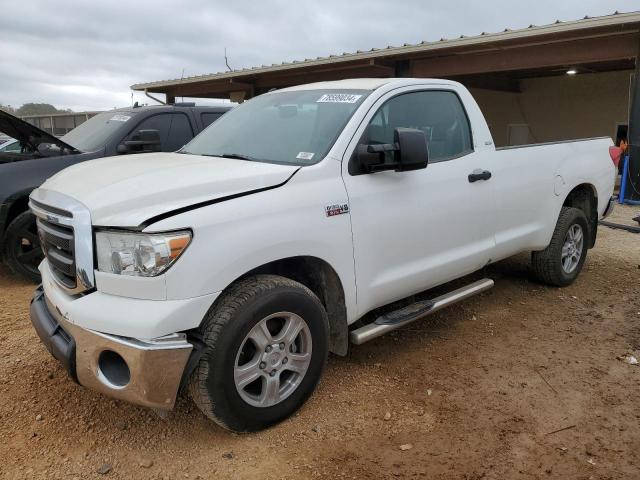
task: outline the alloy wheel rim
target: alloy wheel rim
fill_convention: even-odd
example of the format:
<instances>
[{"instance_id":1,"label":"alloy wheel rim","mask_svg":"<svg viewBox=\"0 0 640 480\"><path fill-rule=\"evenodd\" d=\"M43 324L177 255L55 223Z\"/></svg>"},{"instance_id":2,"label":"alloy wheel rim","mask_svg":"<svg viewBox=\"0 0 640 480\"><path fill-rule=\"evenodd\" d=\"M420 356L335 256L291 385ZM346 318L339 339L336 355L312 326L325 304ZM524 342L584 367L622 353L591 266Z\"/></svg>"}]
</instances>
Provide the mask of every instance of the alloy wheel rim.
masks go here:
<instances>
[{"instance_id":1,"label":"alloy wheel rim","mask_svg":"<svg viewBox=\"0 0 640 480\"><path fill-rule=\"evenodd\" d=\"M234 380L237 391L243 400L252 406L265 408L273 406L285 400L299 387L309 367L312 353L312 341L310 331L305 321L299 315L289 312L279 312L263 318L252 328L243 341L237 353L234 366Z\"/></svg>"},{"instance_id":2,"label":"alloy wheel rim","mask_svg":"<svg viewBox=\"0 0 640 480\"><path fill-rule=\"evenodd\" d=\"M583 228L577 224L572 224L568 230L565 237L561 255L561 262L563 270L567 273L572 273L577 267L580 261L582 254L584 239Z\"/></svg>"}]
</instances>

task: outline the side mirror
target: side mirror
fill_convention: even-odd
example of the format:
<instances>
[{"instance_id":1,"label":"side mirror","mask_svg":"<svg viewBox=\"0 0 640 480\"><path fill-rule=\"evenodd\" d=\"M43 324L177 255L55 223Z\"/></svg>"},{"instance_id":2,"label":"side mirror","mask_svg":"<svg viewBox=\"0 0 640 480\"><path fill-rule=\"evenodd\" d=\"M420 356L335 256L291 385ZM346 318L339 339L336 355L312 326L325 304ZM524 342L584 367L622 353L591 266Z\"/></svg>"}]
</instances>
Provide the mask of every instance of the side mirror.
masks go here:
<instances>
[{"instance_id":1,"label":"side mirror","mask_svg":"<svg viewBox=\"0 0 640 480\"><path fill-rule=\"evenodd\" d=\"M40 143L37 148L39 154L45 157L57 156L62 154L61 149L57 146L53 144L45 143Z\"/></svg>"},{"instance_id":2,"label":"side mirror","mask_svg":"<svg viewBox=\"0 0 640 480\"><path fill-rule=\"evenodd\" d=\"M390 144L359 144L356 151L356 156L362 173L373 173L386 170L403 171L408 171L427 168L428 162L428 149L426 137L422 130L416 129L397 127L394 132L394 143ZM389 151L393 153L391 162L386 161L386 155Z\"/></svg>"},{"instance_id":3,"label":"side mirror","mask_svg":"<svg viewBox=\"0 0 640 480\"><path fill-rule=\"evenodd\" d=\"M395 128L394 136L399 148L399 166L396 171L407 171L427 168L428 163L428 147L425 132L419 129L401 128Z\"/></svg>"},{"instance_id":4,"label":"side mirror","mask_svg":"<svg viewBox=\"0 0 640 480\"><path fill-rule=\"evenodd\" d=\"M130 153L138 153L160 151L163 149L162 148L159 131L154 129L138 130L130 139L125 141L117 147L117 153L121 154Z\"/></svg>"}]
</instances>

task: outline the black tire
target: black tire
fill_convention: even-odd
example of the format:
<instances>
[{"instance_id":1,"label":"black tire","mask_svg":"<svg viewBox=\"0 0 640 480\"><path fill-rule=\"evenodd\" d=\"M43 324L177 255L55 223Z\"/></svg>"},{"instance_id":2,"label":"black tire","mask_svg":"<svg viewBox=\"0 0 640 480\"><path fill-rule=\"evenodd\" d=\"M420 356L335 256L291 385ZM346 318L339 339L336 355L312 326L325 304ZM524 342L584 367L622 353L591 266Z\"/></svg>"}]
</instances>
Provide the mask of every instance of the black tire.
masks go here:
<instances>
[{"instance_id":1,"label":"black tire","mask_svg":"<svg viewBox=\"0 0 640 480\"><path fill-rule=\"evenodd\" d=\"M18 215L8 226L5 236L5 262L11 269L15 273L35 283L39 283L41 278L38 266L44 257L37 232L36 221L35 217L31 212L27 211Z\"/></svg>"},{"instance_id":2,"label":"black tire","mask_svg":"<svg viewBox=\"0 0 640 480\"><path fill-rule=\"evenodd\" d=\"M239 281L218 299L206 315L200 328L206 347L190 379L189 386L190 395L198 407L206 416L225 428L239 432L257 431L273 425L292 415L312 394L320 378L328 357L329 324L325 309L315 294L302 284L283 277L272 275L257 275ZM262 407L252 405L242 398L234 380L234 370L240 350L253 327L269 316L281 312L291 312L304 320L311 338L311 360L296 389L279 403ZM265 380L259 379L261 385L265 385L268 380L265 374ZM264 354L256 348L254 356Z\"/></svg>"},{"instance_id":3,"label":"black tire","mask_svg":"<svg viewBox=\"0 0 640 480\"><path fill-rule=\"evenodd\" d=\"M587 218L582 210L570 207L563 207L561 211L550 243L545 250L532 252L532 268L537 278L544 283L554 286L562 287L567 286L574 282L578 276L583 266L586 259L588 247L588 234L589 230ZM562 251L568 231L573 225L577 225L582 229L583 239L578 263L572 271L568 272L563 268L562 259Z\"/></svg>"}]
</instances>

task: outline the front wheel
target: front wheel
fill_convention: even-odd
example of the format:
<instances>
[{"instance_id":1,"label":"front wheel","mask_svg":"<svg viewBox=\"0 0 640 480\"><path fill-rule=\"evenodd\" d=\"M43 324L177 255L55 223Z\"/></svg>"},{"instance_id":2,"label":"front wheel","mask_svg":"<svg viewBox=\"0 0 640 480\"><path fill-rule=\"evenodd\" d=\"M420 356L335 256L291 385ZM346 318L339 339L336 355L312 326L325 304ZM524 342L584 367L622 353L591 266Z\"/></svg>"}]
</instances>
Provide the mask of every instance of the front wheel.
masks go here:
<instances>
[{"instance_id":1,"label":"front wheel","mask_svg":"<svg viewBox=\"0 0 640 480\"><path fill-rule=\"evenodd\" d=\"M532 267L538 279L550 285L563 287L573 283L581 271L587 255L587 242L588 225L587 218L582 210L570 207L562 207L549 247L544 250L532 253Z\"/></svg>"},{"instance_id":2,"label":"front wheel","mask_svg":"<svg viewBox=\"0 0 640 480\"><path fill-rule=\"evenodd\" d=\"M274 275L257 275L240 281L220 298L206 316L200 328L206 347L190 380L189 391L196 404L205 415L225 428L240 432L261 430L289 417L306 401L316 387L327 359L329 327L326 311L316 295L300 283Z\"/></svg>"}]
</instances>

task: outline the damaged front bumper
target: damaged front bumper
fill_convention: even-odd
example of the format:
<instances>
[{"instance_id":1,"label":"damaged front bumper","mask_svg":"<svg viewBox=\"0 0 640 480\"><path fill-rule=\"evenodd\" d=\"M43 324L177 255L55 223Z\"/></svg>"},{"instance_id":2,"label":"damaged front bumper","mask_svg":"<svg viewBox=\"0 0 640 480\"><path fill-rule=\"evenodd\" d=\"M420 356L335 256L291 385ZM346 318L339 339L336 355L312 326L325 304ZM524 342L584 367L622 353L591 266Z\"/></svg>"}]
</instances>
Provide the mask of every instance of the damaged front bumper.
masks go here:
<instances>
[{"instance_id":1,"label":"damaged front bumper","mask_svg":"<svg viewBox=\"0 0 640 480\"><path fill-rule=\"evenodd\" d=\"M36 291L31 303L30 314L32 323L42 342L54 357L59 360L75 381L84 386L112 397L136 404L158 409L167 410L172 409L193 347L184 334L177 333L153 339L138 339L106 334L94 331L72 324L47 299L41 285Z\"/></svg>"}]
</instances>

